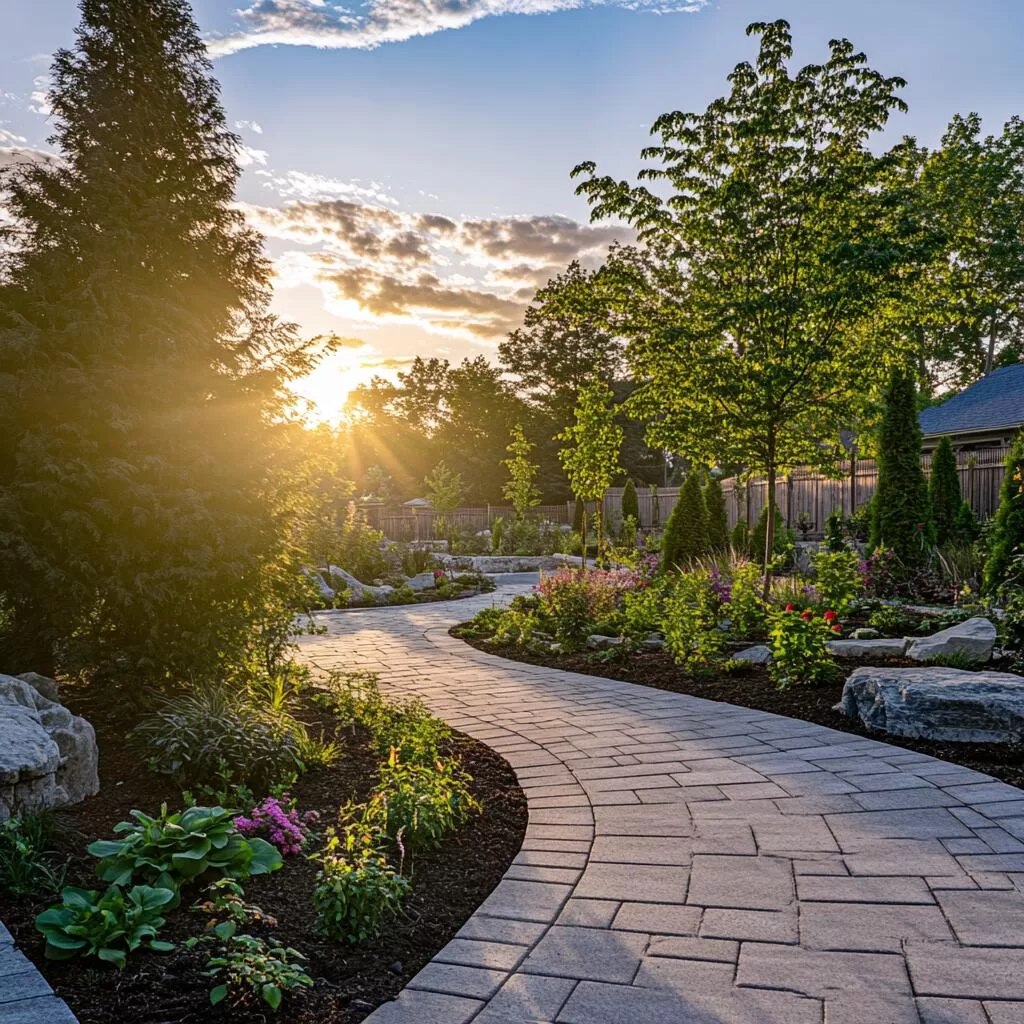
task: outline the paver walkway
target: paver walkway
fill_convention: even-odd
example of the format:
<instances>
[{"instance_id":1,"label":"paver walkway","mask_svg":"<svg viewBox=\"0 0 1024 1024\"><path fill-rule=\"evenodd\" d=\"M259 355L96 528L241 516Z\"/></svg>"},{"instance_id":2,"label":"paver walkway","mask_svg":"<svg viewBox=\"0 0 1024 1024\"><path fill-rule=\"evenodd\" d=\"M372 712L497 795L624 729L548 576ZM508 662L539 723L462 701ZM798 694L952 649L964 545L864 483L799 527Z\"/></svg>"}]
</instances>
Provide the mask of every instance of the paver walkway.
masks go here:
<instances>
[{"instance_id":1,"label":"paver walkway","mask_svg":"<svg viewBox=\"0 0 1024 1024\"><path fill-rule=\"evenodd\" d=\"M481 652L447 636L449 626L515 588L453 603L323 615L328 634L304 639L304 656L317 667L375 670L386 689L422 696L435 713L501 752L514 767L530 803L526 841L506 876L453 941L400 994L369 1017L371 1024L516 1024L970 1024L1024 1023L1024 793L979 773L893 746L775 715L609 680L510 662Z\"/></svg>"}]
</instances>

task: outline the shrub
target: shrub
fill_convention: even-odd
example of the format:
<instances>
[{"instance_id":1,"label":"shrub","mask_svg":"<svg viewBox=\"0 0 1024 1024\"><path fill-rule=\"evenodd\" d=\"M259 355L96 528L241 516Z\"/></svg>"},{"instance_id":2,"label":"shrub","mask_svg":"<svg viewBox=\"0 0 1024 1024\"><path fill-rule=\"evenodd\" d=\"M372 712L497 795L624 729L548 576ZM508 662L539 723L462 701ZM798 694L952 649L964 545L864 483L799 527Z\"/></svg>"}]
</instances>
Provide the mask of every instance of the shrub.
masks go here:
<instances>
[{"instance_id":1,"label":"shrub","mask_svg":"<svg viewBox=\"0 0 1024 1024\"><path fill-rule=\"evenodd\" d=\"M640 523L639 503L637 491L632 478L628 478L624 488L621 500L621 512L623 525L631 516L636 524Z\"/></svg>"},{"instance_id":2,"label":"shrub","mask_svg":"<svg viewBox=\"0 0 1024 1024\"><path fill-rule=\"evenodd\" d=\"M101 896L98 891L67 887L61 893L62 903L37 915L35 926L46 940L45 955L48 959L62 960L80 956L94 956L119 968L124 968L128 954L144 945L154 951L170 951L174 945L155 939L165 921L161 911L175 900L175 892L168 888L138 885L125 892L114 884Z\"/></svg>"},{"instance_id":3,"label":"shrub","mask_svg":"<svg viewBox=\"0 0 1024 1024\"><path fill-rule=\"evenodd\" d=\"M989 552L984 571L984 591L992 595L1008 578L1012 561L1015 555L1024 553L1024 430L1016 436L1007 457L1005 473L1001 487L999 504L991 527Z\"/></svg>"},{"instance_id":4,"label":"shrub","mask_svg":"<svg viewBox=\"0 0 1024 1024\"><path fill-rule=\"evenodd\" d=\"M829 611L822 616L816 616L810 608L800 612L790 603L785 609L771 616L769 632L772 656L770 672L772 678L780 689L796 684L815 684L827 682L835 677L838 667L826 644L841 632L835 612Z\"/></svg>"},{"instance_id":5,"label":"shrub","mask_svg":"<svg viewBox=\"0 0 1024 1024\"><path fill-rule=\"evenodd\" d=\"M725 634L717 626L721 601L713 589L710 573L705 570L695 570L682 575L665 601L665 619L663 629L667 648L677 663L689 669L708 667L724 644Z\"/></svg>"},{"instance_id":6,"label":"shrub","mask_svg":"<svg viewBox=\"0 0 1024 1024\"><path fill-rule=\"evenodd\" d=\"M374 814L379 814L383 832L393 839L399 839L416 849L437 847L444 835L460 826L471 812L481 809L467 788L472 778L454 761L425 764L403 763L393 750L387 762L379 770L379 786L371 802Z\"/></svg>"},{"instance_id":7,"label":"shrub","mask_svg":"<svg viewBox=\"0 0 1024 1024\"><path fill-rule=\"evenodd\" d=\"M898 637L908 635L916 626L915 620L905 610L898 606L884 605L871 613L867 621L867 625L885 634Z\"/></svg>"},{"instance_id":8,"label":"shrub","mask_svg":"<svg viewBox=\"0 0 1024 1024\"><path fill-rule=\"evenodd\" d=\"M282 866L281 854L272 846L260 838L246 839L235 827L232 819L234 812L220 807L191 807L170 815L164 803L158 817L151 817L137 810L131 812L132 821L121 821L112 830L124 837L117 840L98 840L88 846L88 852L99 859L96 872L102 880L118 885L125 885L133 881L150 882L177 892L178 887L208 873L226 877L241 878L270 872Z\"/></svg>"},{"instance_id":9,"label":"shrub","mask_svg":"<svg viewBox=\"0 0 1024 1024\"><path fill-rule=\"evenodd\" d=\"M717 476L711 475L704 489L704 497L708 520L708 537L710 549L717 552L725 552L729 545L729 534L726 504L721 482Z\"/></svg>"},{"instance_id":10,"label":"shrub","mask_svg":"<svg viewBox=\"0 0 1024 1024\"><path fill-rule=\"evenodd\" d=\"M565 650L581 649L592 624L606 618L613 613L628 591L648 585L646 577L640 572L616 570L595 570L581 571L568 567L542 578L537 587L540 618L552 631Z\"/></svg>"},{"instance_id":11,"label":"shrub","mask_svg":"<svg viewBox=\"0 0 1024 1024\"><path fill-rule=\"evenodd\" d=\"M293 721L286 715L269 713L253 704L247 694L222 686L197 688L185 695L168 699L156 712L143 720L131 735L132 742L146 755L150 769L173 776L181 786L209 785L223 789L242 783L257 791L268 792L274 785L291 781L301 769L296 732Z\"/></svg>"},{"instance_id":12,"label":"shrub","mask_svg":"<svg viewBox=\"0 0 1024 1024\"><path fill-rule=\"evenodd\" d=\"M236 934L237 925L232 920L217 927L214 935L188 939L185 944L189 949L203 942L219 941L221 948L207 960L204 973L207 977L224 979L209 993L210 1003L215 1005L227 1000L233 1005L246 1005L262 1000L274 1011L280 1006L284 993L299 987L312 987L314 982L295 961L304 961L305 957L295 949L284 945L272 938L264 939L245 934Z\"/></svg>"},{"instance_id":13,"label":"shrub","mask_svg":"<svg viewBox=\"0 0 1024 1024\"><path fill-rule=\"evenodd\" d=\"M731 629L734 634L743 638L750 638L762 635L767 624L767 607L762 597L763 577L761 568L755 562L739 562L733 567L728 614L731 621Z\"/></svg>"},{"instance_id":14,"label":"shrub","mask_svg":"<svg viewBox=\"0 0 1024 1024\"><path fill-rule=\"evenodd\" d=\"M864 587L863 575L860 570L860 557L855 551L821 551L814 556L813 563L816 573L816 587L822 601L829 607L835 609L840 616L846 614L855 599L862 594Z\"/></svg>"},{"instance_id":15,"label":"shrub","mask_svg":"<svg viewBox=\"0 0 1024 1024\"><path fill-rule=\"evenodd\" d=\"M309 836L309 826L315 823L319 816L314 810L300 817L296 809L287 807L287 796L284 796L284 805L276 797L267 797L247 814L234 818L234 826L243 835L248 837L259 836L278 848L283 856L300 853Z\"/></svg>"},{"instance_id":16,"label":"shrub","mask_svg":"<svg viewBox=\"0 0 1024 1024\"><path fill-rule=\"evenodd\" d=\"M825 542L827 550L831 552L839 552L847 550L845 523L842 511L835 510L826 518L825 531Z\"/></svg>"},{"instance_id":17,"label":"shrub","mask_svg":"<svg viewBox=\"0 0 1024 1024\"><path fill-rule=\"evenodd\" d=\"M237 925L261 924L271 927L276 927L277 919L266 914L257 906L245 902L243 887L231 878L221 878L207 886L201 899L196 901L190 909L195 912L204 914L208 918L207 931L214 931L218 926L229 921Z\"/></svg>"},{"instance_id":18,"label":"shrub","mask_svg":"<svg viewBox=\"0 0 1024 1024\"><path fill-rule=\"evenodd\" d=\"M53 832L52 817L45 812L37 815L13 816L0 823L0 893L16 896L51 896L59 892L63 885L67 871L67 863L56 864L54 855L47 851Z\"/></svg>"},{"instance_id":19,"label":"shrub","mask_svg":"<svg viewBox=\"0 0 1024 1024\"><path fill-rule=\"evenodd\" d=\"M390 570L390 565L382 550L385 543L384 534L370 526L367 521L365 510L352 500L348 505L344 516L328 542L328 565L340 566L361 582L371 584L374 580L387 574Z\"/></svg>"},{"instance_id":20,"label":"shrub","mask_svg":"<svg viewBox=\"0 0 1024 1024\"><path fill-rule=\"evenodd\" d=\"M954 537L957 542L964 545L973 544L980 537L980 525L972 507L967 501L962 501L956 515L954 525Z\"/></svg>"},{"instance_id":21,"label":"shrub","mask_svg":"<svg viewBox=\"0 0 1024 1024\"><path fill-rule=\"evenodd\" d=\"M963 503L956 457L949 437L942 437L939 442L932 456L931 471L929 485L929 496L935 532L935 543L941 546L957 539L957 519Z\"/></svg>"},{"instance_id":22,"label":"shrub","mask_svg":"<svg viewBox=\"0 0 1024 1024\"><path fill-rule=\"evenodd\" d=\"M664 601L669 588L667 581L663 578L646 586L626 593L623 600L622 621L622 635L638 643L654 632L661 631L664 615Z\"/></svg>"},{"instance_id":23,"label":"shrub","mask_svg":"<svg viewBox=\"0 0 1024 1024\"><path fill-rule=\"evenodd\" d=\"M710 549L708 526L708 513L700 483L700 474L693 469L687 476L675 505L668 519L662 540L662 566L666 571L676 567L684 567L691 561L707 554Z\"/></svg>"},{"instance_id":24,"label":"shrub","mask_svg":"<svg viewBox=\"0 0 1024 1024\"><path fill-rule=\"evenodd\" d=\"M340 836L333 830L329 830L327 844L317 859L321 864L313 894L313 902L319 931L328 939L353 944L366 941L377 936L385 920L397 913L410 888L409 881L390 867L379 845L379 837L359 820L350 820Z\"/></svg>"},{"instance_id":25,"label":"shrub","mask_svg":"<svg viewBox=\"0 0 1024 1024\"><path fill-rule=\"evenodd\" d=\"M730 545L734 552L742 556L748 557L751 555L750 546L750 539L747 521L744 519L740 519L733 528L730 537Z\"/></svg>"},{"instance_id":26,"label":"shrub","mask_svg":"<svg viewBox=\"0 0 1024 1024\"><path fill-rule=\"evenodd\" d=\"M921 432L918 420L916 389L911 374L898 369L893 374L883 394L884 411L879 436L877 488L872 502L870 546L873 551L881 548L894 550L899 566L909 569L922 564L934 540L927 486L921 466Z\"/></svg>"},{"instance_id":27,"label":"shrub","mask_svg":"<svg viewBox=\"0 0 1024 1024\"><path fill-rule=\"evenodd\" d=\"M749 546L753 557L763 569L765 562L765 555L767 528L768 506L764 505L760 513L757 522L750 534ZM787 556L795 543L795 537L792 531L787 528L780 509L775 505L775 527L773 549L773 557Z\"/></svg>"}]
</instances>

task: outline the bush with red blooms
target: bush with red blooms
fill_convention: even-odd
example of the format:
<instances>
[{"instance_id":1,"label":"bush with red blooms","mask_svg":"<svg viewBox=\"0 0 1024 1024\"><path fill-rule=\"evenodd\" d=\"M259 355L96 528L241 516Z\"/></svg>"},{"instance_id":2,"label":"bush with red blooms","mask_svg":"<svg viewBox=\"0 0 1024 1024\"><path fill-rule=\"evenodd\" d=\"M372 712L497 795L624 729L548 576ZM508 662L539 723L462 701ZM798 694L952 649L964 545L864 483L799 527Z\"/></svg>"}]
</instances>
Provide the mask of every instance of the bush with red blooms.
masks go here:
<instances>
[{"instance_id":1,"label":"bush with red blooms","mask_svg":"<svg viewBox=\"0 0 1024 1024\"><path fill-rule=\"evenodd\" d=\"M828 643L841 635L842 629L835 611L830 610L819 616L810 609L798 610L794 604L787 604L783 610L772 614L769 621L772 658L770 673L773 680L780 689L795 684L818 684L830 681L838 671L838 667L828 648Z\"/></svg>"}]
</instances>

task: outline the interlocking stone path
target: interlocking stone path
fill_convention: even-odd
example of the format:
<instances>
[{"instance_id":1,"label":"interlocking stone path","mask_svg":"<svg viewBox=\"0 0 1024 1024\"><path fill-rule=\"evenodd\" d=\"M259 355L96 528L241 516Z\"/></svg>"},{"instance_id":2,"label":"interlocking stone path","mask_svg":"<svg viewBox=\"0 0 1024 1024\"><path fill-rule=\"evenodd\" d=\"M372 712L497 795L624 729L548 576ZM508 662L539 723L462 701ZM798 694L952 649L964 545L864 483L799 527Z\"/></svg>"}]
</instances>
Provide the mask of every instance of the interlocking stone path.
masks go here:
<instances>
[{"instance_id":1,"label":"interlocking stone path","mask_svg":"<svg viewBox=\"0 0 1024 1024\"><path fill-rule=\"evenodd\" d=\"M14 946L12 937L5 927L0 923L0 1024L76 1024L76 1019L65 1004L54 995L49 985L31 962Z\"/></svg>"},{"instance_id":2,"label":"interlocking stone path","mask_svg":"<svg viewBox=\"0 0 1024 1024\"><path fill-rule=\"evenodd\" d=\"M499 885L459 933L397 998L370 1015L371 1024L669 1024L1022 1024L1024 1011L1024 792L979 773L897 747L788 718L620 682L510 662L475 650L447 635L449 626L521 587L490 596L443 604L325 614L326 635L305 638L304 656L318 668L371 669L392 692L421 695L436 714L499 751L513 765L529 801L529 824L522 850Z\"/></svg>"}]
</instances>

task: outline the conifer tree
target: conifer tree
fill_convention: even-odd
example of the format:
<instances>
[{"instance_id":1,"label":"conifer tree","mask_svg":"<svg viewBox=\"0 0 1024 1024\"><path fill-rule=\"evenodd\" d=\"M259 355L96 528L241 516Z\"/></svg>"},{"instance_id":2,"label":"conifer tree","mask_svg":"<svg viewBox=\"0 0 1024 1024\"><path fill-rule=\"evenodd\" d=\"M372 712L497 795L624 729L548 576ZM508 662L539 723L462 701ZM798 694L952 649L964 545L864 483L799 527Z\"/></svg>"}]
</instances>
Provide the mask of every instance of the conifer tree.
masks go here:
<instances>
[{"instance_id":1,"label":"conifer tree","mask_svg":"<svg viewBox=\"0 0 1024 1024\"><path fill-rule=\"evenodd\" d=\"M991 595L1006 580L1013 558L1017 555L1024 554L1024 430L1016 437L1007 456L1005 473L1000 492L1000 502L995 515L990 541L989 554L984 567L983 581L985 591Z\"/></svg>"},{"instance_id":2,"label":"conifer tree","mask_svg":"<svg viewBox=\"0 0 1024 1024\"><path fill-rule=\"evenodd\" d=\"M70 663L139 680L221 676L239 665L249 651L278 652L291 626L290 592L297 574L289 539L296 505L281 484L291 459L282 422L285 379L310 368L309 349L267 314L271 269L258 234L248 229L234 203L239 141L227 125L203 42L185 0L82 0L75 47L55 54L50 97L60 162L17 166L0 180L0 197L13 220L0 245L0 583L20 648L7 657L24 669L53 669L56 650Z\"/></svg>"},{"instance_id":3,"label":"conifer tree","mask_svg":"<svg viewBox=\"0 0 1024 1024\"><path fill-rule=\"evenodd\" d=\"M921 451L921 432L918 420L915 383L907 370L895 370L883 393L883 412L878 445L878 483L872 503L870 549L892 549L904 567L912 567L923 563L934 538L926 479L920 465Z\"/></svg>"},{"instance_id":4,"label":"conifer tree","mask_svg":"<svg viewBox=\"0 0 1024 1024\"><path fill-rule=\"evenodd\" d=\"M949 437L942 437L939 442L932 457L929 492L936 542L940 546L957 539L958 531L957 522L961 512L962 496L956 457Z\"/></svg>"},{"instance_id":5,"label":"conifer tree","mask_svg":"<svg viewBox=\"0 0 1024 1024\"><path fill-rule=\"evenodd\" d=\"M684 482L677 501L669 517L662 540L662 567L666 570L685 566L692 560L707 554L710 549L708 530L708 514L698 472L691 470Z\"/></svg>"},{"instance_id":6,"label":"conifer tree","mask_svg":"<svg viewBox=\"0 0 1024 1024\"><path fill-rule=\"evenodd\" d=\"M623 491L621 502L621 510L622 522L625 523L628 518L632 517L636 525L639 525L640 518L639 511L639 503L636 488L632 478L628 478Z\"/></svg>"},{"instance_id":7,"label":"conifer tree","mask_svg":"<svg viewBox=\"0 0 1024 1024\"><path fill-rule=\"evenodd\" d=\"M720 479L716 476L711 475L704 489L704 497L708 515L708 535L711 549L715 551L725 551L729 545L729 533L727 513L725 498Z\"/></svg>"}]
</instances>

